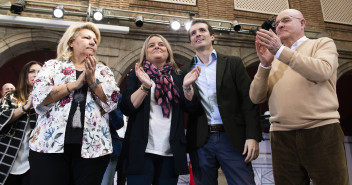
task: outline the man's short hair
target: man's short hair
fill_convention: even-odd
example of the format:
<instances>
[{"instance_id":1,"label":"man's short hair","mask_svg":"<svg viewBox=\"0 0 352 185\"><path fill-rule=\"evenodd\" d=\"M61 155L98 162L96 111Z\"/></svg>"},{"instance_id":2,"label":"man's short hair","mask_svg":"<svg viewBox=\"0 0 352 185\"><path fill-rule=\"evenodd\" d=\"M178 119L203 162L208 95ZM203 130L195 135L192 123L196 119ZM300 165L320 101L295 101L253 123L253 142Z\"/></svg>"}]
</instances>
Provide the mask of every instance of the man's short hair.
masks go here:
<instances>
[{"instance_id":1,"label":"man's short hair","mask_svg":"<svg viewBox=\"0 0 352 185\"><path fill-rule=\"evenodd\" d=\"M199 23L203 23L207 25L208 26L208 30L210 34L211 35L215 34L215 33L212 27L207 21L199 19L195 19L197 20L193 20L191 24L191 27L196 24ZM190 28L188 31L189 41L190 39Z\"/></svg>"}]
</instances>

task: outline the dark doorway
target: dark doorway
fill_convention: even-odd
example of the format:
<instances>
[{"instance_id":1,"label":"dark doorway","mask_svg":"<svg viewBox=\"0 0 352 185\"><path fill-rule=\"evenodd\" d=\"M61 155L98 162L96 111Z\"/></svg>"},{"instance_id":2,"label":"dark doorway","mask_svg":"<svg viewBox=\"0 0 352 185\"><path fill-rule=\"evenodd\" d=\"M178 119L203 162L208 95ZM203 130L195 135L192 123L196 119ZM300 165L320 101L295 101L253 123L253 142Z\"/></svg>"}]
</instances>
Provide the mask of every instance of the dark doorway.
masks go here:
<instances>
[{"instance_id":1,"label":"dark doorway","mask_svg":"<svg viewBox=\"0 0 352 185\"><path fill-rule=\"evenodd\" d=\"M352 78L352 70L350 70L342 75L338 80L337 83L337 92L339 103L339 110L338 108L341 117L340 120L342 128L344 132L345 136L352 136L352 107L351 109L352 101L352 88L351 84Z\"/></svg>"},{"instance_id":2,"label":"dark doorway","mask_svg":"<svg viewBox=\"0 0 352 185\"><path fill-rule=\"evenodd\" d=\"M56 51L46 50L40 50L38 51L33 51L25 53L15 57L10 60L0 68L0 84L1 86L6 83L11 83L15 85L16 87L19 75L22 68L27 62L34 60L43 63L48 60L56 58Z\"/></svg>"}]
</instances>

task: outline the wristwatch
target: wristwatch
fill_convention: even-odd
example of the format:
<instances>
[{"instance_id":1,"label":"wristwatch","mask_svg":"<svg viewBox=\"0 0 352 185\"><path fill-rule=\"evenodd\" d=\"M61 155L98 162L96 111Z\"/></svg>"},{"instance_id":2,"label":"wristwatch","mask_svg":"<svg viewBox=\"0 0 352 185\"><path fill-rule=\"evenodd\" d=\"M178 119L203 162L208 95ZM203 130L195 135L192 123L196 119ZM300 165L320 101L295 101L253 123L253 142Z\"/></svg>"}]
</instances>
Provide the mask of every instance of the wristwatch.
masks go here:
<instances>
[{"instance_id":1,"label":"wristwatch","mask_svg":"<svg viewBox=\"0 0 352 185\"><path fill-rule=\"evenodd\" d=\"M92 89L97 86L100 82L97 78L96 81L90 85L89 86L90 89Z\"/></svg>"}]
</instances>

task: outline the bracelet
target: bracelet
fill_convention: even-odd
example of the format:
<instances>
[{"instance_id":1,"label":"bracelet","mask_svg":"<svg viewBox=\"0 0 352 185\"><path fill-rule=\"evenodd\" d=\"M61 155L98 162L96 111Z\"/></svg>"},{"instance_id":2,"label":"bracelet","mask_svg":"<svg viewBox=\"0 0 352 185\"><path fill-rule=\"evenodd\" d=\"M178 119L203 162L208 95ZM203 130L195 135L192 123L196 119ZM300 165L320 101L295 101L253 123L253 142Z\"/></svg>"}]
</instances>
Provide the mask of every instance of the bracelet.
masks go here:
<instances>
[{"instance_id":1,"label":"bracelet","mask_svg":"<svg viewBox=\"0 0 352 185\"><path fill-rule=\"evenodd\" d=\"M27 112L24 108L24 106L21 106L22 112L22 113L26 114Z\"/></svg>"},{"instance_id":2,"label":"bracelet","mask_svg":"<svg viewBox=\"0 0 352 185\"><path fill-rule=\"evenodd\" d=\"M100 82L97 78L96 81L92 84L89 85L89 88L92 89L97 86Z\"/></svg>"},{"instance_id":3,"label":"bracelet","mask_svg":"<svg viewBox=\"0 0 352 185\"><path fill-rule=\"evenodd\" d=\"M152 84L150 84L150 88L148 88L142 84L141 87L146 91L150 91L150 90L152 86Z\"/></svg>"},{"instance_id":4,"label":"bracelet","mask_svg":"<svg viewBox=\"0 0 352 185\"><path fill-rule=\"evenodd\" d=\"M71 92L68 87L68 84L66 84L66 88L69 93L71 93Z\"/></svg>"},{"instance_id":5,"label":"bracelet","mask_svg":"<svg viewBox=\"0 0 352 185\"><path fill-rule=\"evenodd\" d=\"M146 87L142 84L140 88L143 92L148 93L149 93L150 90L151 89Z\"/></svg>"}]
</instances>

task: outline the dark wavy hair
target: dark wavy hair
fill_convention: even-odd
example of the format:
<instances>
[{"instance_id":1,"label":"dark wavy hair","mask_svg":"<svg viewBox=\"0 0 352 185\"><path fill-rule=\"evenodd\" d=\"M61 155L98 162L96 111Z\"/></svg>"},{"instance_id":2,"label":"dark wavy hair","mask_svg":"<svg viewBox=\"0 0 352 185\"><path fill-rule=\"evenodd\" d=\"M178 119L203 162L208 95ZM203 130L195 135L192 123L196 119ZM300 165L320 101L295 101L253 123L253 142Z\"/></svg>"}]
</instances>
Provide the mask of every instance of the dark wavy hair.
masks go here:
<instances>
[{"instance_id":1,"label":"dark wavy hair","mask_svg":"<svg viewBox=\"0 0 352 185\"><path fill-rule=\"evenodd\" d=\"M17 102L16 102L17 104L21 102L21 103L25 103L28 98L30 92L29 91L27 83L28 79L28 75L30 67L35 64L37 64L41 66L43 66L43 64L39 62L35 61L31 61L27 63L23 66L23 67L19 76L19 78L18 83L16 88Z\"/></svg>"}]
</instances>

